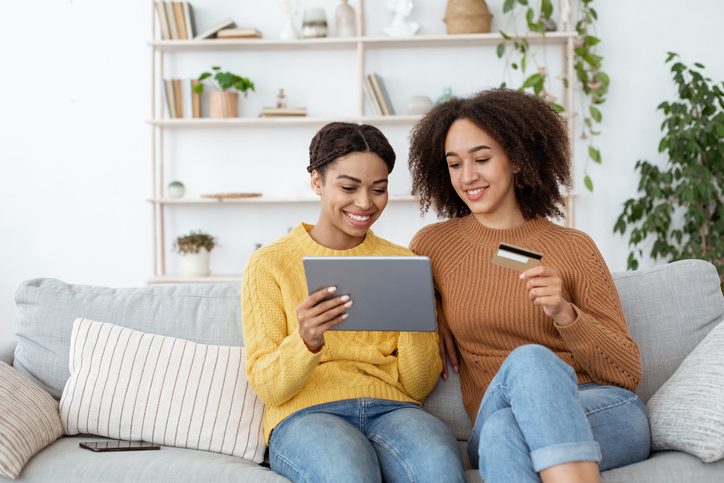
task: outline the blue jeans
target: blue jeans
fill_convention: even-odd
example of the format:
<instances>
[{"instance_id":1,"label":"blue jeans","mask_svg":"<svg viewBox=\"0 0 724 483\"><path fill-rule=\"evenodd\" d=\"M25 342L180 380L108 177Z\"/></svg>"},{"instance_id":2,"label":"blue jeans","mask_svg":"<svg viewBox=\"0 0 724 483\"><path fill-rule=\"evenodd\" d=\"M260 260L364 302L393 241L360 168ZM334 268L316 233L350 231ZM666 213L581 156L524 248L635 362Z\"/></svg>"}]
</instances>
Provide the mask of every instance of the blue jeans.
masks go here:
<instances>
[{"instance_id":1,"label":"blue jeans","mask_svg":"<svg viewBox=\"0 0 724 483\"><path fill-rule=\"evenodd\" d=\"M575 371L548 348L532 344L519 347L509 354L485 393L469 440L468 453L472 465L478 468L486 483L540 481L538 472L556 465L578 461L598 461L600 469L604 470L637 462L647 458L650 450L650 432L645 407L636 395L623 388L592 383L577 385Z\"/></svg>"},{"instance_id":2,"label":"blue jeans","mask_svg":"<svg viewBox=\"0 0 724 483\"><path fill-rule=\"evenodd\" d=\"M460 452L457 442L444 423L424 411L417 404L368 398L337 401L314 406L297 411L285 419L273 430L269 443L269 455L271 469L295 482L382 482L461 482L465 481Z\"/></svg>"}]
</instances>

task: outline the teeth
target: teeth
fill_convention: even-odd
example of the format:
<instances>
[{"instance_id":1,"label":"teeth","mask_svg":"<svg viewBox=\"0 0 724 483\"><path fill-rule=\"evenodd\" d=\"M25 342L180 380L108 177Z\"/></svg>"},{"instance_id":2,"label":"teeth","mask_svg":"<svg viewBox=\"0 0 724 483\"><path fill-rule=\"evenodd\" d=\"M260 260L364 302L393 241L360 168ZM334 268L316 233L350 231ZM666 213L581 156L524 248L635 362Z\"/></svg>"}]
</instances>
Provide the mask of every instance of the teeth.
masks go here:
<instances>
[{"instance_id":1,"label":"teeth","mask_svg":"<svg viewBox=\"0 0 724 483\"><path fill-rule=\"evenodd\" d=\"M346 213L347 216L353 220L357 221L362 222L369 220L370 216L365 216L348 213Z\"/></svg>"},{"instance_id":2,"label":"teeth","mask_svg":"<svg viewBox=\"0 0 724 483\"><path fill-rule=\"evenodd\" d=\"M467 193L471 195L475 195L479 193L484 189L482 188L477 188L479 189L471 190L467 191Z\"/></svg>"}]
</instances>

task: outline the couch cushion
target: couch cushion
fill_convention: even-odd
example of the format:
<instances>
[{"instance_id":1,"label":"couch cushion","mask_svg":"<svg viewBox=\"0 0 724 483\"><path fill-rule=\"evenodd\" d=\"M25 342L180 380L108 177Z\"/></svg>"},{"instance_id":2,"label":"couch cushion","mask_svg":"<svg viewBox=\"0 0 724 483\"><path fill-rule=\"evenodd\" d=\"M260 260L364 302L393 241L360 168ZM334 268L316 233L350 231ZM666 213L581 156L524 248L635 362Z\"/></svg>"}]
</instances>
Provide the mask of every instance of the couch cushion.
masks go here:
<instances>
[{"instance_id":1,"label":"couch cushion","mask_svg":"<svg viewBox=\"0 0 724 483\"><path fill-rule=\"evenodd\" d=\"M140 451L96 453L80 448L79 441L106 441L106 439L95 436L81 436L61 438L41 452L27 464L18 482L30 482L49 481L83 483L112 482L186 482L190 483L225 482L283 483L289 481L266 468L237 457L201 451L162 446L159 451Z\"/></svg>"},{"instance_id":2,"label":"couch cushion","mask_svg":"<svg viewBox=\"0 0 724 483\"><path fill-rule=\"evenodd\" d=\"M467 441L472 430L472 424L463 403L460 386L460 378L459 374L454 372L448 362L448 380L439 379L434 389L423 403L424 409L444 422L458 441Z\"/></svg>"},{"instance_id":3,"label":"couch cushion","mask_svg":"<svg viewBox=\"0 0 724 483\"><path fill-rule=\"evenodd\" d=\"M680 450L699 457L702 461L710 463L724 458L724 323L719 323L686 358L668 381L652 396L647 405L651 427L652 449L656 450L669 449Z\"/></svg>"},{"instance_id":4,"label":"couch cushion","mask_svg":"<svg viewBox=\"0 0 724 483\"><path fill-rule=\"evenodd\" d=\"M685 453L673 451L653 452L649 459L635 464L605 471L601 475L601 483L668 483L672 482L721 483L724 479L724 460L710 464L704 463L697 458Z\"/></svg>"},{"instance_id":5,"label":"couch cushion","mask_svg":"<svg viewBox=\"0 0 724 483\"><path fill-rule=\"evenodd\" d=\"M203 284L161 285L139 288L110 288L68 284L56 279L34 279L22 283L15 294L18 311L16 322L17 343L13 365L52 394L55 398L59 398L69 374L68 355L73 321L80 317L103 321L157 334L177 337L205 344L242 346L242 331L239 288L236 284Z\"/></svg>"},{"instance_id":6,"label":"couch cushion","mask_svg":"<svg viewBox=\"0 0 724 483\"><path fill-rule=\"evenodd\" d=\"M673 373L683 360L724 316L724 301L716 268L710 263L700 260L684 260L633 272L614 273L613 277L621 299L631 335L638 345L640 350L644 376L636 391L645 403Z\"/></svg>"},{"instance_id":7,"label":"couch cushion","mask_svg":"<svg viewBox=\"0 0 724 483\"><path fill-rule=\"evenodd\" d=\"M27 461L48 445L63 435L61 424L58 414L58 403L45 391L22 375L17 370L3 362L0 362L0 476L17 478Z\"/></svg>"},{"instance_id":8,"label":"couch cushion","mask_svg":"<svg viewBox=\"0 0 724 483\"><path fill-rule=\"evenodd\" d=\"M719 483L723 482L724 468L724 460L711 464L703 463L695 457L681 452L666 451L653 453L650 458L642 462L602 472L601 477L601 483L669 483L674 482ZM466 482L471 483L482 483L478 470L466 470Z\"/></svg>"},{"instance_id":9,"label":"couch cushion","mask_svg":"<svg viewBox=\"0 0 724 483\"><path fill-rule=\"evenodd\" d=\"M85 319L78 319L74 322L70 351L70 378L64 390L60 405L61 420L65 434L85 433L132 441L146 441L159 444L229 454L259 463L263 461L265 447L262 427L264 407L246 380L244 347L197 344L183 339L158 335Z\"/></svg>"}]
</instances>

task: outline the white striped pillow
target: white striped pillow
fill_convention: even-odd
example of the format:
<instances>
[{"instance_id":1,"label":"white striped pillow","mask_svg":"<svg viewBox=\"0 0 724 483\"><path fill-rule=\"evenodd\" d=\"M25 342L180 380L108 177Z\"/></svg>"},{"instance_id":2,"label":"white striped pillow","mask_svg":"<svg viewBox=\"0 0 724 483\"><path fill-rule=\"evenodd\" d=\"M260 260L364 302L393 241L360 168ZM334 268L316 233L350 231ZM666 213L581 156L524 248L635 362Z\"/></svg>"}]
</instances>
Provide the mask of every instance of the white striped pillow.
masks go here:
<instances>
[{"instance_id":1,"label":"white striped pillow","mask_svg":"<svg viewBox=\"0 0 724 483\"><path fill-rule=\"evenodd\" d=\"M265 447L262 428L263 406L246 380L244 351L242 347L204 345L181 339L151 334L114 325L78 318L74 323L71 338L69 362L70 377L65 386L60 403L60 417L65 433L71 435L81 433L134 441L143 440L163 445L195 449L237 456L258 463L263 461Z\"/></svg>"},{"instance_id":2,"label":"white striped pillow","mask_svg":"<svg viewBox=\"0 0 724 483\"><path fill-rule=\"evenodd\" d=\"M0 361L0 476L13 479L18 477L28 460L48 445L64 435L58 415L58 405L51 395L25 377L14 368Z\"/></svg>"}]
</instances>

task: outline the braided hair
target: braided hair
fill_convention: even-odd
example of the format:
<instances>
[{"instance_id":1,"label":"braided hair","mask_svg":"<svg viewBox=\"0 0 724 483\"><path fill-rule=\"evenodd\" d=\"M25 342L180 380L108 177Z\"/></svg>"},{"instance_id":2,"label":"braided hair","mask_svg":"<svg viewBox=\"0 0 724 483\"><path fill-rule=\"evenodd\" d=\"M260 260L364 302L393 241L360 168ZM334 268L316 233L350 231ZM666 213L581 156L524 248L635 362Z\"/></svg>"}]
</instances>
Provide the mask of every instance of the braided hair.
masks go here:
<instances>
[{"instance_id":1,"label":"braided hair","mask_svg":"<svg viewBox=\"0 0 724 483\"><path fill-rule=\"evenodd\" d=\"M315 169L323 179L327 169L335 163L338 159L351 153L360 152L370 152L379 156L386 163L389 174L393 169L396 157L393 149L384 135L378 128L367 124L358 125L353 123L333 122L322 127L316 134L312 140L309 149L310 162L306 170L311 173Z\"/></svg>"}]
</instances>

